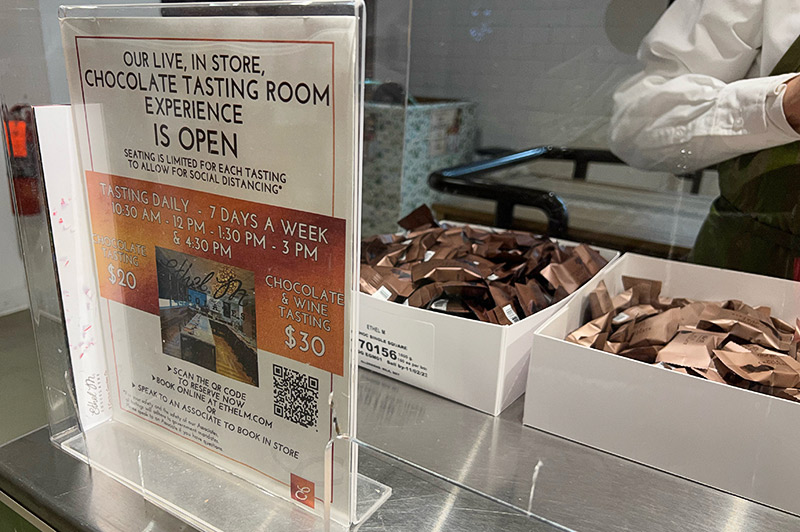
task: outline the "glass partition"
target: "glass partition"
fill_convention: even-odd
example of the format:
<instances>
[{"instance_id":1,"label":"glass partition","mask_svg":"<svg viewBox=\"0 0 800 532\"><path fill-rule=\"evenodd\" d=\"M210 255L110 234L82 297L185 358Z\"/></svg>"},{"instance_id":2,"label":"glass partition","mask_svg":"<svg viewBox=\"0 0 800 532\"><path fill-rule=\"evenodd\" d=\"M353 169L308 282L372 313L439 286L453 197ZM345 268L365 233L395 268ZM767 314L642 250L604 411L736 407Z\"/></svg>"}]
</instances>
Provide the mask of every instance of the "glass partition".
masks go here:
<instances>
[{"instance_id":1,"label":"glass partition","mask_svg":"<svg viewBox=\"0 0 800 532\"><path fill-rule=\"evenodd\" d=\"M403 213L426 204L436 217L412 216L362 242L361 438L369 444L515 508L579 529L587 523L561 512L554 500L569 493L573 506L602 499L607 474L627 478L612 484L650 492L657 469L797 514L798 510L763 471L746 470L756 485L726 473L720 461L707 454L695 461L685 457L690 448L728 441L713 428L666 417L659 406L690 394L716 414L738 403L770 428L799 414L784 386L797 381L760 380L728 359L727 350L751 349L762 362L765 350L795 368L796 354L789 339L795 326L797 285L768 278L797 279L794 181L798 129L792 126L797 29L772 17L768 4L715 11L716 3L607 1L599 2L416 1L412 20L406 162L464 148L464 156L425 172L425 194L403 191ZM519 236L487 236L488 227L552 235L567 248L578 243L623 254L597 273L577 276L589 284L562 303L553 292L563 282L527 259L539 252L522 245ZM784 342L781 347L719 325L719 314L755 315L757 307L765 313L757 321ZM416 122L414 102L463 102L464 108ZM685 314L659 339L642 332L671 309ZM706 338L699 359L688 361L678 344L693 333ZM776 452L745 430L739 456ZM554 305L544 310L524 294L533 279ZM477 253L505 239L515 241L518 251ZM613 513L638 514L634 502L603 506ZM644 285L653 288L652 298L629 297ZM747 29L733 35L720 29L736 23ZM703 316L686 317L687 304ZM407 166L403 182L413 180L413 169ZM718 389L726 398L709 398Z\"/></svg>"},{"instance_id":2,"label":"glass partition","mask_svg":"<svg viewBox=\"0 0 800 532\"><path fill-rule=\"evenodd\" d=\"M655 522L754 522L774 509L800 516L786 480L800 465L785 442L793 441L800 375L797 353L800 272L794 177L800 126L794 112L797 28L766 3L606 0L600 2L500 0L366 0L359 313L358 432L353 444L374 459L416 469L540 526L611 529L621 521L643 530ZM17 104L68 103L54 4L18 1L2 8L10 33L0 85L11 121L26 121ZM71 369L60 353L75 346L67 339L48 249L50 231L58 231L58 215L41 204L38 213L16 216L25 257L15 258L16 235L8 238L9 273L27 269L30 304L38 329L48 328L51 347L39 334L39 352L57 353L42 377L53 417L75 427L77 400L62 383ZM442 519L425 523L440 528L456 519L451 499L438 500ZM20 209L26 189L12 163L10 187ZM17 138L7 125L7 147Z\"/></svg>"}]
</instances>

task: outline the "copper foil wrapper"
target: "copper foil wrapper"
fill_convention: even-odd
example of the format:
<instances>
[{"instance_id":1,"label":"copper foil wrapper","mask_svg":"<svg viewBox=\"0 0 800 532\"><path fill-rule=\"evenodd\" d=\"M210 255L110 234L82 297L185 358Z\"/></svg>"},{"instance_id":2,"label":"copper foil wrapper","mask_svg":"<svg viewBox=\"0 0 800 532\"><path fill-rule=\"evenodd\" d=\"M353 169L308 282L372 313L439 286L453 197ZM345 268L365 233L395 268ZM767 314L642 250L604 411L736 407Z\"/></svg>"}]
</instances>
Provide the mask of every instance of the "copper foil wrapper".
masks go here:
<instances>
[{"instance_id":1,"label":"copper foil wrapper","mask_svg":"<svg viewBox=\"0 0 800 532\"><path fill-rule=\"evenodd\" d=\"M589 294L589 303L591 315L593 319L613 311L614 308L612 300L607 290L605 283L601 281L596 288L596 289Z\"/></svg>"},{"instance_id":2,"label":"copper foil wrapper","mask_svg":"<svg viewBox=\"0 0 800 532\"><path fill-rule=\"evenodd\" d=\"M584 245L577 245L574 250L575 254L579 256L588 271L590 276L593 276L601 270L605 265L607 261L600 255L600 253L588 246Z\"/></svg>"},{"instance_id":3,"label":"copper foil wrapper","mask_svg":"<svg viewBox=\"0 0 800 532\"><path fill-rule=\"evenodd\" d=\"M554 288L563 287L569 294L578 289L581 285L592 277L582 260L578 255L574 255L565 261L560 263L550 263L542 270L541 275L547 279Z\"/></svg>"},{"instance_id":4,"label":"copper foil wrapper","mask_svg":"<svg viewBox=\"0 0 800 532\"><path fill-rule=\"evenodd\" d=\"M587 347L594 347L599 349L603 349L608 335L611 330L611 315L607 314L593 320L574 331L567 336L565 340ZM605 337L600 341L601 334Z\"/></svg>"},{"instance_id":5,"label":"copper foil wrapper","mask_svg":"<svg viewBox=\"0 0 800 532\"><path fill-rule=\"evenodd\" d=\"M453 299L441 298L431 302L428 309L441 312L462 317L472 317L473 312L465 302Z\"/></svg>"},{"instance_id":6,"label":"copper foil wrapper","mask_svg":"<svg viewBox=\"0 0 800 532\"><path fill-rule=\"evenodd\" d=\"M757 384L753 384L749 389L757 392L782 398L787 400L800 402L800 389L796 388L787 388L767 386Z\"/></svg>"},{"instance_id":7,"label":"copper foil wrapper","mask_svg":"<svg viewBox=\"0 0 800 532\"><path fill-rule=\"evenodd\" d=\"M743 379L760 384L774 387L795 388L800 386L800 363L787 355L757 346L751 349L729 343L722 349L714 350L714 354L720 362Z\"/></svg>"},{"instance_id":8,"label":"copper foil wrapper","mask_svg":"<svg viewBox=\"0 0 800 532\"><path fill-rule=\"evenodd\" d=\"M627 276L622 276L622 282L625 290L633 289L635 287L641 287L637 292L640 295L638 299L640 304L653 304L658 302L662 286L662 283L659 281L644 279Z\"/></svg>"},{"instance_id":9,"label":"copper foil wrapper","mask_svg":"<svg viewBox=\"0 0 800 532\"><path fill-rule=\"evenodd\" d=\"M727 333L718 333L693 329L681 329L664 348L659 351L656 361L667 363L679 366L704 369L709 368L712 362L713 352L727 337Z\"/></svg>"},{"instance_id":10,"label":"copper foil wrapper","mask_svg":"<svg viewBox=\"0 0 800 532\"><path fill-rule=\"evenodd\" d=\"M671 340L677 331L680 323L680 309L673 308L661 313L647 318L635 324L631 328L631 334L629 342L630 347L634 347L658 345L664 345Z\"/></svg>"},{"instance_id":11,"label":"copper foil wrapper","mask_svg":"<svg viewBox=\"0 0 800 532\"><path fill-rule=\"evenodd\" d=\"M659 310L650 305L634 305L614 315L612 322L615 325L620 327L628 323L642 320L659 313Z\"/></svg>"},{"instance_id":12,"label":"copper foil wrapper","mask_svg":"<svg viewBox=\"0 0 800 532\"><path fill-rule=\"evenodd\" d=\"M729 384L729 382L725 380L715 367L709 367L707 368L689 368L689 375L696 375L702 378L723 384Z\"/></svg>"},{"instance_id":13,"label":"copper foil wrapper","mask_svg":"<svg viewBox=\"0 0 800 532\"><path fill-rule=\"evenodd\" d=\"M389 289L400 297L407 298L414 292L414 287L409 273L401 270L393 269L382 276L385 287L386 285Z\"/></svg>"},{"instance_id":14,"label":"copper foil wrapper","mask_svg":"<svg viewBox=\"0 0 800 532\"><path fill-rule=\"evenodd\" d=\"M587 304L591 320L568 335L567 341L662 367L673 371L794 401L800 401L800 362L796 359L800 342L800 317L792 325L772 315L769 306L753 307L739 300L717 301L698 301L686 298L669 298L661 295L662 282L656 280L622 277L624 291L612 296L602 282L589 294Z\"/></svg>"},{"instance_id":15,"label":"copper foil wrapper","mask_svg":"<svg viewBox=\"0 0 800 532\"><path fill-rule=\"evenodd\" d=\"M410 231L423 227L434 226L438 226L432 213L428 207L424 205L422 205L397 222L399 226Z\"/></svg>"},{"instance_id":16,"label":"copper foil wrapper","mask_svg":"<svg viewBox=\"0 0 800 532\"><path fill-rule=\"evenodd\" d=\"M470 301L479 303L486 300L490 297L490 288L484 284L454 281L442 284L444 294L452 299L457 299L465 301Z\"/></svg>"},{"instance_id":17,"label":"copper foil wrapper","mask_svg":"<svg viewBox=\"0 0 800 532\"><path fill-rule=\"evenodd\" d=\"M618 354L622 356L643 362L650 363L655 363L658 352L658 348L654 346L641 346L643 347L630 348L621 350Z\"/></svg>"},{"instance_id":18,"label":"copper foil wrapper","mask_svg":"<svg viewBox=\"0 0 800 532\"><path fill-rule=\"evenodd\" d=\"M518 301L526 317L531 315L549 306L552 300L535 281L531 281L526 284L519 283L514 285L516 292Z\"/></svg>"},{"instance_id":19,"label":"copper foil wrapper","mask_svg":"<svg viewBox=\"0 0 800 532\"><path fill-rule=\"evenodd\" d=\"M443 287L441 283L434 283L422 286L416 289L409 297L407 301L410 306L421 308L426 308L429 304L443 293Z\"/></svg>"},{"instance_id":20,"label":"copper foil wrapper","mask_svg":"<svg viewBox=\"0 0 800 532\"><path fill-rule=\"evenodd\" d=\"M431 259L430 261L414 265L411 270L411 275L413 283L419 283L422 281L432 281L436 282L478 280L482 280L481 274L477 268L473 266L460 261L450 260Z\"/></svg>"},{"instance_id":21,"label":"copper foil wrapper","mask_svg":"<svg viewBox=\"0 0 800 532\"><path fill-rule=\"evenodd\" d=\"M360 291L371 295L377 292L382 285L382 276L370 266L362 264L360 272Z\"/></svg>"},{"instance_id":22,"label":"copper foil wrapper","mask_svg":"<svg viewBox=\"0 0 800 532\"><path fill-rule=\"evenodd\" d=\"M779 332L773 325L769 317L763 318L760 313L749 312L745 309L733 310L709 306L700 317L698 328L723 331L747 341L759 344L765 347L781 351L788 351L792 340L792 334Z\"/></svg>"},{"instance_id":23,"label":"copper foil wrapper","mask_svg":"<svg viewBox=\"0 0 800 532\"><path fill-rule=\"evenodd\" d=\"M421 206L397 223L406 231L400 235L375 235L362 240L360 288L362 292L403 304L497 324L513 324L567 297L607 264L599 252L583 244L576 246L562 246L548 238L521 231L497 231L476 227L439 224L427 207ZM603 303L605 309L611 303L608 297Z\"/></svg>"}]
</instances>

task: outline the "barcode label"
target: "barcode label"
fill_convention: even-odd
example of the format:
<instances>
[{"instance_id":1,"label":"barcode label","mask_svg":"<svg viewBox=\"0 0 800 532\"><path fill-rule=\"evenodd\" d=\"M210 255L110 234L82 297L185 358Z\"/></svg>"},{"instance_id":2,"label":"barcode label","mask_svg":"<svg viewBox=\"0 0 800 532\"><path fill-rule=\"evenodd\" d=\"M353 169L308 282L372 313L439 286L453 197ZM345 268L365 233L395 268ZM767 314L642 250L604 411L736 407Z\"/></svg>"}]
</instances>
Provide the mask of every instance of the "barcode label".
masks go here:
<instances>
[{"instance_id":1,"label":"barcode label","mask_svg":"<svg viewBox=\"0 0 800 532\"><path fill-rule=\"evenodd\" d=\"M372 296L379 299L386 301L387 300L392 296L392 292L387 288L385 286L381 286Z\"/></svg>"},{"instance_id":2,"label":"barcode label","mask_svg":"<svg viewBox=\"0 0 800 532\"><path fill-rule=\"evenodd\" d=\"M445 299L438 299L431 304L431 308L437 310L442 311L446 311L447 307L447 302L449 302Z\"/></svg>"},{"instance_id":3,"label":"barcode label","mask_svg":"<svg viewBox=\"0 0 800 532\"><path fill-rule=\"evenodd\" d=\"M510 304L505 306L502 309L507 318L513 323L520 321L519 317L518 316L515 312Z\"/></svg>"},{"instance_id":4,"label":"barcode label","mask_svg":"<svg viewBox=\"0 0 800 532\"><path fill-rule=\"evenodd\" d=\"M612 323L617 324L626 321L630 319L630 316L625 313L620 313L612 319Z\"/></svg>"}]
</instances>

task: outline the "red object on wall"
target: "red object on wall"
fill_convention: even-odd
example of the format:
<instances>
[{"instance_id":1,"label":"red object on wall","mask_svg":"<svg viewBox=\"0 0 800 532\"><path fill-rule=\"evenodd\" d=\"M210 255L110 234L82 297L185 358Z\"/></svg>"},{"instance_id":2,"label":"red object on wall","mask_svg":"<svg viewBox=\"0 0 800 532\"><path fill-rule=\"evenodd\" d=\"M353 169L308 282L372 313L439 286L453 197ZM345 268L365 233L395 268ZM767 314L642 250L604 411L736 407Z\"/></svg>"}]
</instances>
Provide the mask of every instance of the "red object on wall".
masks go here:
<instances>
[{"instance_id":1,"label":"red object on wall","mask_svg":"<svg viewBox=\"0 0 800 532\"><path fill-rule=\"evenodd\" d=\"M11 120L7 123L6 132L6 141L13 158L28 158L27 139L27 125L24 121L18 120Z\"/></svg>"},{"instance_id":2,"label":"red object on wall","mask_svg":"<svg viewBox=\"0 0 800 532\"><path fill-rule=\"evenodd\" d=\"M41 210L39 199L39 190L38 179L30 177L16 177L12 179L14 192L14 204L15 212L19 215L31 215L38 214Z\"/></svg>"}]
</instances>

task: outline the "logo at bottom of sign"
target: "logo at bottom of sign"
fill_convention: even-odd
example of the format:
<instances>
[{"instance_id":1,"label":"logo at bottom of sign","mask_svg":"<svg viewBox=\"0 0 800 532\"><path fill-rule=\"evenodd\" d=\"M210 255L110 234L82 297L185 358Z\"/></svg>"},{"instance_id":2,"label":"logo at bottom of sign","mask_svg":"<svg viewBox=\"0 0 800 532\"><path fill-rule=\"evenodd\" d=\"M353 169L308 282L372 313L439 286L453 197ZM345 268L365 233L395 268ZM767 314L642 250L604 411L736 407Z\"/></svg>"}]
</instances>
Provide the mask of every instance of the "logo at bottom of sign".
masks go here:
<instances>
[{"instance_id":1,"label":"logo at bottom of sign","mask_svg":"<svg viewBox=\"0 0 800 532\"><path fill-rule=\"evenodd\" d=\"M313 509L315 505L315 488L314 483L294 474L291 474L290 486L292 499L293 499Z\"/></svg>"}]
</instances>

